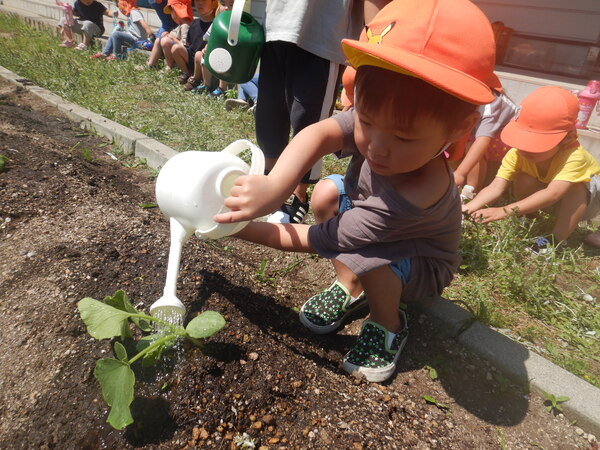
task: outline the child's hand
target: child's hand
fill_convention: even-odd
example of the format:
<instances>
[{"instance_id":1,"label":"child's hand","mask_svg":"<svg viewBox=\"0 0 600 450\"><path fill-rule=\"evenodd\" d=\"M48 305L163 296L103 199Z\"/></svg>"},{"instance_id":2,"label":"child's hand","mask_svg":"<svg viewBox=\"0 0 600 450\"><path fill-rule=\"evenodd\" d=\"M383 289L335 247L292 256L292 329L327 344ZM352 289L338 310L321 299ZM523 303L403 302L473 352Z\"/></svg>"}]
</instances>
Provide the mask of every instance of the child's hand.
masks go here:
<instances>
[{"instance_id":1,"label":"child's hand","mask_svg":"<svg viewBox=\"0 0 600 450\"><path fill-rule=\"evenodd\" d=\"M283 202L285 198L281 199L274 191L278 191L272 184L266 175L249 175L247 176L241 176L236 179L235 184L231 190L231 196L225 199L224 205L232 210L226 213L216 215L213 219L219 223L224 223L239 222L253 219L264 216L276 210Z\"/></svg>"},{"instance_id":2,"label":"child's hand","mask_svg":"<svg viewBox=\"0 0 600 450\"><path fill-rule=\"evenodd\" d=\"M471 216L475 221L483 223L487 223L503 219L507 217L508 213L505 208L499 207L493 207L491 208L486 208L480 209L471 213Z\"/></svg>"},{"instance_id":3,"label":"child's hand","mask_svg":"<svg viewBox=\"0 0 600 450\"><path fill-rule=\"evenodd\" d=\"M464 185L466 181L466 177L460 173L454 172L454 181L457 187L460 187Z\"/></svg>"}]
</instances>

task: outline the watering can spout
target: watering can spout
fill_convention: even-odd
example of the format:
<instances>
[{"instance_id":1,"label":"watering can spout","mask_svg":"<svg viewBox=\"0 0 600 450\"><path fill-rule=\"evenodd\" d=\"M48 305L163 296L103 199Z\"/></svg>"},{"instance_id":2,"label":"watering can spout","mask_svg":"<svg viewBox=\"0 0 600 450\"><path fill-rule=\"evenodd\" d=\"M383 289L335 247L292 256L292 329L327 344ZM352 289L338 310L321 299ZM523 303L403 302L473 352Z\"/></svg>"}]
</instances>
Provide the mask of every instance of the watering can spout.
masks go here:
<instances>
[{"instance_id":1,"label":"watering can spout","mask_svg":"<svg viewBox=\"0 0 600 450\"><path fill-rule=\"evenodd\" d=\"M174 295L165 295L151 305L150 310L150 314L155 317L170 321L182 319L185 315L186 309L182 302Z\"/></svg>"}]
</instances>

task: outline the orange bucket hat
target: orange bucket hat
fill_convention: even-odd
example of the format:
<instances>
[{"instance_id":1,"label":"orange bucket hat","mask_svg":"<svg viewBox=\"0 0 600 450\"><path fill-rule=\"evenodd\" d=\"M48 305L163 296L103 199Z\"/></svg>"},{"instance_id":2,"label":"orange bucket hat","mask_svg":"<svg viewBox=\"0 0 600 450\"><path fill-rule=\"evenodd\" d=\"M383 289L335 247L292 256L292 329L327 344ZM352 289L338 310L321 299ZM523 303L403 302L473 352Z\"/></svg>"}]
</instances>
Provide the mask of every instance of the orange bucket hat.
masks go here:
<instances>
[{"instance_id":1,"label":"orange bucket hat","mask_svg":"<svg viewBox=\"0 0 600 450\"><path fill-rule=\"evenodd\" d=\"M118 3L118 8L122 14L128 16L130 13L132 9L137 8L136 4L136 0L119 0Z\"/></svg>"},{"instance_id":2,"label":"orange bucket hat","mask_svg":"<svg viewBox=\"0 0 600 450\"><path fill-rule=\"evenodd\" d=\"M342 46L349 63L356 68L366 64L417 77L469 103L486 104L494 99L489 86L494 79L495 51L495 42L491 25L481 10L469 0L394 0L383 8L364 29L359 40L342 39Z\"/></svg>"},{"instance_id":3,"label":"orange bucket hat","mask_svg":"<svg viewBox=\"0 0 600 450\"><path fill-rule=\"evenodd\" d=\"M522 102L517 116L508 123L501 133L501 139L505 144L526 152L540 153L550 150L560 143L569 132L576 129L576 122L579 109L578 99L571 92L556 86L546 86L537 89L526 97Z\"/></svg>"},{"instance_id":4,"label":"orange bucket hat","mask_svg":"<svg viewBox=\"0 0 600 450\"><path fill-rule=\"evenodd\" d=\"M192 8L192 0L168 0L168 5L171 9L176 15L178 17L182 20L191 22L194 18Z\"/></svg>"}]
</instances>

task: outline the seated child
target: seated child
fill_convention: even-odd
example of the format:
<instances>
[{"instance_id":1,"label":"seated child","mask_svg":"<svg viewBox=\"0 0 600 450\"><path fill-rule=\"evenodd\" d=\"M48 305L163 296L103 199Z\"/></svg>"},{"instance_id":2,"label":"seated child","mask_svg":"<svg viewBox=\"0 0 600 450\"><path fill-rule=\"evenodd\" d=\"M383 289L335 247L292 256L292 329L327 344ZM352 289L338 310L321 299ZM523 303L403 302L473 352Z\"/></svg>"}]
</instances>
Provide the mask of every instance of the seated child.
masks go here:
<instances>
[{"instance_id":1,"label":"seated child","mask_svg":"<svg viewBox=\"0 0 600 450\"><path fill-rule=\"evenodd\" d=\"M507 153L495 178L491 184L479 192L472 201L463 206L463 211L475 219L485 223L503 219L513 212L519 215L531 214L552 206L556 220L550 236L536 239L529 251L542 254L551 251L553 245L565 242L581 220L593 217L600 211L600 197L598 193L600 186L600 166L593 156L579 145L575 125L579 108L577 98L570 92L557 86L546 86L536 90L523 100L518 116L502 130L501 137L504 142L513 148ZM504 206L490 207L508 188L512 181L516 201Z\"/></svg>"},{"instance_id":2,"label":"seated child","mask_svg":"<svg viewBox=\"0 0 600 450\"><path fill-rule=\"evenodd\" d=\"M481 118L471 134L471 141L465 156L454 170L455 183L460 187L467 185L473 186L475 193L488 184L497 171L504 156L509 149L499 138L500 132L515 115L518 108L503 91L498 78L494 77L495 88L493 89L494 99L491 103L478 107Z\"/></svg>"},{"instance_id":3,"label":"seated child","mask_svg":"<svg viewBox=\"0 0 600 450\"><path fill-rule=\"evenodd\" d=\"M169 35L170 32L178 26L173 19L170 13L166 14L165 9L169 9L167 4L167 0L153 0L150 5L155 11L161 22L161 26L156 33L156 38L150 55L146 65L151 68L155 67L158 62L163 56L163 51L160 43L163 38Z\"/></svg>"},{"instance_id":4,"label":"seated child","mask_svg":"<svg viewBox=\"0 0 600 450\"><path fill-rule=\"evenodd\" d=\"M211 84L211 80L215 76L202 64L202 76L204 80L204 84L198 86L197 91L202 92L206 89L206 85ZM223 96L228 87L228 83L222 80L218 80L218 86L209 94L214 97L219 97ZM215 17L219 14L225 11L231 11L233 7L233 0L219 0L219 6L216 13ZM205 39L207 42L210 35L210 28L205 35ZM202 54L202 63L204 57L204 51Z\"/></svg>"},{"instance_id":5,"label":"seated child","mask_svg":"<svg viewBox=\"0 0 600 450\"><path fill-rule=\"evenodd\" d=\"M60 30L61 35L64 40L59 46L70 48L74 47L78 50L87 50L93 38L102 36L105 31L103 20L103 16L114 17L118 15L117 11L111 12L101 3L95 0L76 0L73 6L73 14L75 17L71 25L69 17L63 17L59 23ZM83 42L76 46L74 40L73 33L78 33L82 34ZM65 7L63 2L57 1L57 4Z\"/></svg>"},{"instance_id":6,"label":"seated child","mask_svg":"<svg viewBox=\"0 0 600 450\"><path fill-rule=\"evenodd\" d=\"M238 85L238 94L236 99L227 99L225 102L225 107L227 111L238 108L253 108L256 104L258 93L258 82L259 76L258 73L249 81Z\"/></svg>"},{"instance_id":7,"label":"seated child","mask_svg":"<svg viewBox=\"0 0 600 450\"><path fill-rule=\"evenodd\" d=\"M89 57L95 59L116 60L122 53L124 44L133 47L138 40L146 40L152 33L148 25L145 21L134 0L119 0L118 7L121 13L127 17L126 31L114 30L109 37L102 51Z\"/></svg>"},{"instance_id":8,"label":"seated child","mask_svg":"<svg viewBox=\"0 0 600 450\"><path fill-rule=\"evenodd\" d=\"M188 25L192 22L194 18L192 10L192 0L168 0L168 9L170 12L172 18L176 24L181 25L183 24Z\"/></svg>"},{"instance_id":9,"label":"seated child","mask_svg":"<svg viewBox=\"0 0 600 450\"><path fill-rule=\"evenodd\" d=\"M250 222L236 237L287 251L315 253L332 261L337 278L329 288L309 299L300 309L300 322L316 334L333 332L341 327L349 314L368 304L371 318L364 321L356 343L344 358L343 367L346 371L362 373L369 381L381 382L392 376L408 336L407 319L399 304L440 294L451 281L459 263L458 248L461 235L460 197L443 153L450 144L469 132L479 118L476 106L494 100L487 82L493 70L495 50L492 29L484 14L469 0L401 0L388 3L367 26L359 41L344 39L341 45L350 64L357 69L354 96L355 107L305 128L292 139L268 175L240 176L224 204L232 211L215 216L216 222L229 223L262 217L276 209L291 193L302 177L317 160L330 153L352 158L345 176L330 176L316 185L311 199L316 225Z\"/></svg>"},{"instance_id":10,"label":"seated child","mask_svg":"<svg viewBox=\"0 0 600 450\"><path fill-rule=\"evenodd\" d=\"M174 62L181 71L179 82L184 85L184 89L187 91L194 89L202 83L202 71L201 69L202 51L206 45L204 35L212 24L217 4L215 0L196 0L195 4L199 17L191 22L188 32L185 45L181 43L174 44L171 48L171 52Z\"/></svg>"}]
</instances>

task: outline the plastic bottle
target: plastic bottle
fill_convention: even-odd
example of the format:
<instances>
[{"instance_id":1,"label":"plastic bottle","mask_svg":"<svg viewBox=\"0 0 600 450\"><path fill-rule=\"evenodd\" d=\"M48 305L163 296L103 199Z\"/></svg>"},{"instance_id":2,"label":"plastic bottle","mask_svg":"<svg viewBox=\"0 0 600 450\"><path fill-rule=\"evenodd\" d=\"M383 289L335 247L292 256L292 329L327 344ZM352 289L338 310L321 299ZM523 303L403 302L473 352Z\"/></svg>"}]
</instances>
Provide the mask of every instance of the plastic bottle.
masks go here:
<instances>
[{"instance_id":1,"label":"plastic bottle","mask_svg":"<svg viewBox=\"0 0 600 450\"><path fill-rule=\"evenodd\" d=\"M579 104L579 112L576 124L576 128L581 129L586 129L589 120L596 104L600 98L600 80L590 80L585 89L578 94Z\"/></svg>"},{"instance_id":2,"label":"plastic bottle","mask_svg":"<svg viewBox=\"0 0 600 450\"><path fill-rule=\"evenodd\" d=\"M465 185L462 190L460 196L463 203L468 200L472 200L474 197L474 187L470 185Z\"/></svg>"}]
</instances>

